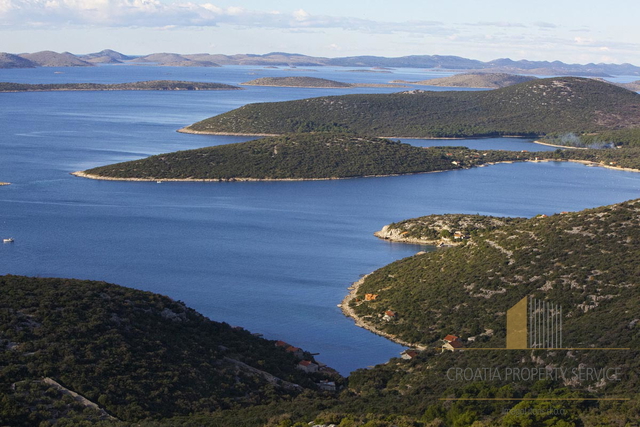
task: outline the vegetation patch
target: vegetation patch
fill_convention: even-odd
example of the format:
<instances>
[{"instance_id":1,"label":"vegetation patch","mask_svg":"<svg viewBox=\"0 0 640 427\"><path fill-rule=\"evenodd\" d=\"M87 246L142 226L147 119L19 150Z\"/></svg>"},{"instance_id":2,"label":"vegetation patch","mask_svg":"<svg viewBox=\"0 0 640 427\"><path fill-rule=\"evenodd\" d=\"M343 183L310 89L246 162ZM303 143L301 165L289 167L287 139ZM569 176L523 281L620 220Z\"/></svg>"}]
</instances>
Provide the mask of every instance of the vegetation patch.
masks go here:
<instances>
[{"instance_id":1,"label":"vegetation patch","mask_svg":"<svg viewBox=\"0 0 640 427\"><path fill-rule=\"evenodd\" d=\"M108 420L112 417L129 422L150 418L162 418L244 407L289 399L307 389L316 390L316 383L324 374L308 374L296 368L299 359L271 341L257 337L245 330L209 320L181 303L159 295L100 282L60 279L31 278L18 276L0 276L0 418L4 425L32 426L51 419L79 417L86 420ZM307 353L301 357L312 357Z\"/></svg>"},{"instance_id":2,"label":"vegetation patch","mask_svg":"<svg viewBox=\"0 0 640 427\"><path fill-rule=\"evenodd\" d=\"M268 180L291 179L326 179L418 173L459 169L496 161L525 159L524 153L501 151L480 152L462 147L442 147L422 148L386 139L365 137L342 133L305 133L266 138L252 141L158 155L145 159L96 168L84 171L92 177L159 180L164 179L228 180L259 179Z\"/></svg>"},{"instance_id":3,"label":"vegetation patch","mask_svg":"<svg viewBox=\"0 0 640 427\"><path fill-rule=\"evenodd\" d=\"M184 130L205 133L283 134L289 132L346 131L369 135L393 137L466 137L514 135L525 136L537 136L553 133L575 132L580 134L614 129L640 127L640 94L601 81L571 77L540 79L490 91L450 91L438 92L414 91L388 94L347 95L271 103L251 104L191 125Z\"/></svg>"}]
</instances>

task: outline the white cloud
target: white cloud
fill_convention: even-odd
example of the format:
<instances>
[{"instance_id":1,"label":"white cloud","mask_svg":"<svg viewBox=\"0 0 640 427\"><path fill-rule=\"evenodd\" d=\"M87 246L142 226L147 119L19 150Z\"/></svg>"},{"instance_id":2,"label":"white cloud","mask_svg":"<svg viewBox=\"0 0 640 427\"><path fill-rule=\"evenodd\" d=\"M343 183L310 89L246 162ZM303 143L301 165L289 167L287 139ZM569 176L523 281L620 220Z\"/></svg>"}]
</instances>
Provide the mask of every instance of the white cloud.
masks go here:
<instances>
[{"instance_id":1,"label":"white cloud","mask_svg":"<svg viewBox=\"0 0 640 427\"><path fill-rule=\"evenodd\" d=\"M155 28L178 27L213 27L221 25L231 25L249 28L280 29L329 29L329 28L377 33L418 33L448 35L456 33L439 22L429 21L381 22L352 17L341 17L321 15L313 15L301 8L292 12L272 10L264 11L252 10L237 6L222 7L210 2L202 3L186 0L175 0L168 2L156 0L0 0L0 28L16 28L25 29L30 27L49 28L64 28L88 26L97 27L139 27Z\"/></svg>"},{"instance_id":2,"label":"white cloud","mask_svg":"<svg viewBox=\"0 0 640 427\"><path fill-rule=\"evenodd\" d=\"M12 8L13 10L13 5L11 0L0 0L0 14L4 14L9 12Z\"/></svg>"},{"instance_id":3,"label":"white cloud","mask_svg":"<svg viewBox=\"0 0 640 427\"><path fill-rule=\"evenodd\" d=\"M296 20L301 21L307 20L310 16L309 13L308 13L302 9L300 9L293 12L293 15Z\"/></svg>"},{"instance_id":4,"label":"white cloud","mask_svg":"<svg viewBox=\"0 0 640 427\"><path fill-rule=\"evenodd\" d=\"M580 37L575 37L574 40L578 45L589 45L593 44L594 40L590 38Z\"/></svg>"}]
</instances>

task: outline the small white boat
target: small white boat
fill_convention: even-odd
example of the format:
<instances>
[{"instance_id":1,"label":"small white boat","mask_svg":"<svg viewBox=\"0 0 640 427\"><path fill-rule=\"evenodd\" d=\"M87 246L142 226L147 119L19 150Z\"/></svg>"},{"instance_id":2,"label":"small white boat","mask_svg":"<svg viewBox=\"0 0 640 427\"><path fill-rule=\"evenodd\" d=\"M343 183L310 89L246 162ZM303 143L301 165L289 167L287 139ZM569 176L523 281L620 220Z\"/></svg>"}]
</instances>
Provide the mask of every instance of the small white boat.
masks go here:
<instances>
[{"instance_id":1,"label":"small white boat","mask_svg":"<svg viewBox=\"0 0 640 427\"><path fill-rule=\"evenodd\" d=\"M14 238L4 238L3 241L3 243L12 243L14 242Z\"/></svg>"}]
</instances>

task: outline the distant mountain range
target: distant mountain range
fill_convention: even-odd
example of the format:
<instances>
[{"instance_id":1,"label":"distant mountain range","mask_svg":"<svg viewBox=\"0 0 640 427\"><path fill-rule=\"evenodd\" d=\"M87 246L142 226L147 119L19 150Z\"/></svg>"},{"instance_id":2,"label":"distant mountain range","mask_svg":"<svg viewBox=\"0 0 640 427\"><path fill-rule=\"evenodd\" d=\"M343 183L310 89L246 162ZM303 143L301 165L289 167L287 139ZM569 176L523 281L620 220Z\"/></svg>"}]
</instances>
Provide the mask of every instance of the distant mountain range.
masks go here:
<instances>
[{"instance_id":1,"label":"distant mountain range","mask_svg":"<svg viewBox=\"0 0 640 427\"><path fill-rule=\"evenodd\" d=\"M75 55L67 52L59 53L48 51L18 54L0 53L0 68L64 67L73 66L92 66L96 64L110 64L123 63L172 66L198 66L213 67L223 65L275 66L282 67L317 66L333 66L378 68L383 67L391 68L398 67L476 71L482 70L483 72L538 75L564 75L604 77L610 75L621 75L640 76L640 67L630 64L606 64L602 63L576 64L568 64L558 61L534 61L522 60L516 61L506 58L486 62L454 56L428 55L414 55L394 58L374 56L359 56L335 58L318 57L280 52L274 52L262 55L254 54L238 54L234 55L157 53L143 56L129 56L108 49L100 52L82 55Z\"/></svg>"}]
</instances>

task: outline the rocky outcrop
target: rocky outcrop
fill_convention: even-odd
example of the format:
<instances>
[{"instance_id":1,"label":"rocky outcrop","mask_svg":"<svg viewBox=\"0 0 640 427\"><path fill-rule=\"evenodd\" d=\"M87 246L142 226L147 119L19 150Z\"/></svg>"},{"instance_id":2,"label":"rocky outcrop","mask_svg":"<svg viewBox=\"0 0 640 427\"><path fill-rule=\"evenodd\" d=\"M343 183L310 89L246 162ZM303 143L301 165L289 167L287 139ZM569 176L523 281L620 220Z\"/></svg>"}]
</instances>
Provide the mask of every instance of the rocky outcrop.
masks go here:
<instances>
[{"instance_id":1,"label":"rocky outcrop","mask_svg":"<svg viewBox=\"0 0 640 427\"><path fill-rule=\"evenodd\" d=\"M381 230L374 233L374 236L386 240L397 242L416 244L439 246L444 245L454 245L459 243L446 238L434 239L428 239L406 236L406 231L398 228L393 228L389 225L385 225Z\"/></svg>"}]
</instances>

